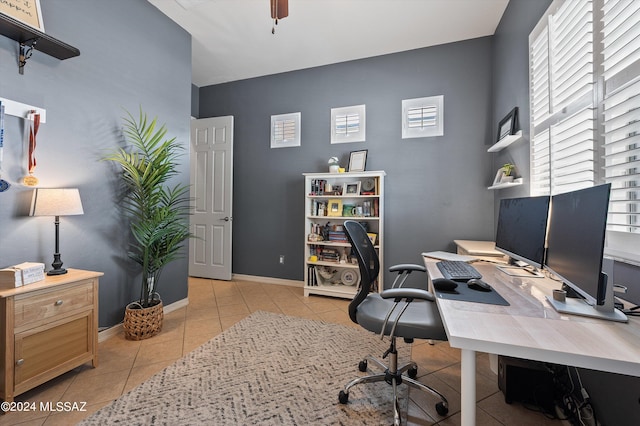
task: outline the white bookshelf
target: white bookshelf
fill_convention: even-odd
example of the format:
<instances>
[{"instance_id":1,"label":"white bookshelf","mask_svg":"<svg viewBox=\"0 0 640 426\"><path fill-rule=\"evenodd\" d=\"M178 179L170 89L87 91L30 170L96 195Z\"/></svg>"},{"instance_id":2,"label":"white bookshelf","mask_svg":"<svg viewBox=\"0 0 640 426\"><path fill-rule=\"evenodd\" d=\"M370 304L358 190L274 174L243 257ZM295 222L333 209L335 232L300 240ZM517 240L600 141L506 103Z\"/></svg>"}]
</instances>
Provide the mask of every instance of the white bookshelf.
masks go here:
<instances>
[{"instance_id":1,"label":"white bookshelf","mask_svg":"<svg viewBox=\"0 0 640 426\"><path fill-rule=\"evenodd\" d=\"M360 277L359 270L355 257L350 258L351 246L346 240L341 241L340 230L345 221L351 219L359 221L367 227L368 232L375 235L376 240L374 245L378 251L380 262L380 272L384 271L383 265L384 219L384 171L373 171L369 172L337 173L305 173L305 210L304 295L308 296L312 294L352 299L357 291ZM379 273L377 289L383 289L383 273ZM322 236L326 224L330 232L329 240ZM346 193L347 184L352 190L356 186L360 191ZM343 190L340 194L334 191L339 187ZM331 191L326 191L327 182L331 187Z\"/></svg>"}]
</instances>

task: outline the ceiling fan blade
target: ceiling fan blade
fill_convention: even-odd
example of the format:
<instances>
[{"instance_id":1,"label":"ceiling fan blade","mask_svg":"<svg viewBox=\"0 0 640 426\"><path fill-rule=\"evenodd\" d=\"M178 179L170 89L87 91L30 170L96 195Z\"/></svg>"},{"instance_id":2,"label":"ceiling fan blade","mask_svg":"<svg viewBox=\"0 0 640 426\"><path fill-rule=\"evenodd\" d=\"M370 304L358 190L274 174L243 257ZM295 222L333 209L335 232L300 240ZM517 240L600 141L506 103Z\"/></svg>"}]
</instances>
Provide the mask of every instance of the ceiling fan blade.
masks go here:
<instances>
[{"instance_id":1,"label":"ceiling fan blade","mask_svg":"<svg viewBox=\"0 0 640 426\"><path fill-rule=\"evenodd\" d=\"M272 19L281 19L288 16L288 0L270 0L271 8L271 15Z\"/></svg>"}]
</instances>

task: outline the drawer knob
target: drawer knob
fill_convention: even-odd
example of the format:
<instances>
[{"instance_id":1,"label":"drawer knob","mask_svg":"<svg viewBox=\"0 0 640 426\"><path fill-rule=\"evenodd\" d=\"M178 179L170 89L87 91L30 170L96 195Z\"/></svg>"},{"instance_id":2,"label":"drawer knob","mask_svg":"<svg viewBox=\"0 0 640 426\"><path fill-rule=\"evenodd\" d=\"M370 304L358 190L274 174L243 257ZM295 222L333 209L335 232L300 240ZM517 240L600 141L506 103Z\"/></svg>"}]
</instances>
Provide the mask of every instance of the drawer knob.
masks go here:
<instances>
[{"instance_id":1,"label":"drawer knob","mask_svg":"<svg viewBox=\"0 0 640 426\"><path fill-rule=\"evenodd\" d=\"M63 300L58 300L55 302L55 306L59 306L63 304Z\"/></svg>"},{"instance_id":2,"label":"drawer knob","mask_svg":"<svg viewBox=\"0 0 640 426\"><path fill-rule=\"evenodd\" d=\"M24 359L20 359L16 361L16 365L19 366L23 365L24 361Z\"/></svg>"}]
</instances>

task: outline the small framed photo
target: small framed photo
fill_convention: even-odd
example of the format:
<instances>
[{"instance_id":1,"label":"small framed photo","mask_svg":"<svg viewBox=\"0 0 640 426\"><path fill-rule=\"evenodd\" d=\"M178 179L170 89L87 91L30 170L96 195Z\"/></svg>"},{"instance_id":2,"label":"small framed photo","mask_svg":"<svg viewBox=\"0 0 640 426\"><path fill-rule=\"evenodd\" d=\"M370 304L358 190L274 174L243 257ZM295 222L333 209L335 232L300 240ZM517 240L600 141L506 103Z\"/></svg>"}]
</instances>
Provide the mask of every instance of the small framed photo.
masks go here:
<instances>
[{"instance_id":1,"label":"small framed photo","mask_svg":"<svg viewBox=\"0 0 640 426\"><path fill-rule=\"evenodd\" d=\"M327 216L333 216L338 217L342 216L343 209L342 204L342 200L338 199L330 199L328 202L327 212Z\"/></svg>"},{"instance_id":2,"label":"small framed photo","mask_svg":"<svg viewBox=\"0 0 640 426\"><path fill-rule=\"evenodd\" d=\"M44 28L40 4L40 0L34 0L32 1L22 1L18 2L8 1L0 1L0 13L4 14L17 20L41 32L45 32Z\"/></svg>"},{"instance_id":3,"label":"small framed photo","mask_svg":"<svg viewBox=\"0 0 640 426\"><path fill-rule=\"evenodd\" d=\"M515 134L517 121L518 111L518 107L514 107L499 123L498 128L497 142L501 140L506 136Z\"/></svg>"},{"instance_id":4,"label":"small framed photo","mask_svg":"<svg viewBox=\"0 0 640 426\"><path fill-rule=\"evenodd\" d=\"M377 239L377 234L375 233L367 233L368 236L373 246L374 244L375 246Z\"/></svg>"},{"instance_id":5,"label":"small framed photo","mask_svg":"<svg viewBox=\"0 0 640 426\"><path fill-rule=\"evenodd\" d=\"M359 180L358 182L348 183L345 184L343 193L342 194L343 196L354 195L360 195L361 182Z\"/></svg>"},{"instance_id":6,"label":"small framed photo","mask_svg":"<svg viewBox=\"0 0 640 426\"><path fill-rule=\"evenodd\" d=\"M504 172L501 167L501 169L498 170L494 179L493 184L494 186L500 184L504 176Z\"/></svg>"},{"instance_id":7,"label":"small framed photo","mask_svg":"<svg viewBox=\"0 0 640 426\"><path fill-rule=\"evenodd\" d=\"M349 172L358 172L365 171L366 163L367 156L368 150L364 149L366 150L353 151L350 153Z\"/></svg>"}]
</instances>

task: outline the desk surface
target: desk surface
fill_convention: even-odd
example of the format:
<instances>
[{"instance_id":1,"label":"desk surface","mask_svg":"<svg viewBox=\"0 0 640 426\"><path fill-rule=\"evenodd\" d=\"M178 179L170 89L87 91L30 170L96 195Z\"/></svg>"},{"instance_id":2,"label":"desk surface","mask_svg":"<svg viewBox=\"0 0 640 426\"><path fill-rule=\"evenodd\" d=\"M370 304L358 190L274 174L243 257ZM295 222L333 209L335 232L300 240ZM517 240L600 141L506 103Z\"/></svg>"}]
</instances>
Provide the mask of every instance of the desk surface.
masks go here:
<instances>
[{"instance_id":1,"label":"desk surface","mask_svg":"<svg viewBox=\"0 0 640 426\"><path fill-rule=\"evenodd\" d=\"M483 280L491 284L499 294L509 302L511 306L502 306L452 300L437 299L438 304L451 346L457 348L491 353L636 376L640 376L640 317L630 317L628 323L621 323L572 315L560 314L554 310L546 300L546 296L552 294L552 289L561 287L559 283L546 278L533 278L511 277L499 271L494 264L478 262L473 264L483 275ZM434 259L424 258L430 279L442 277Z\"/></svg>"}]
</instances>

